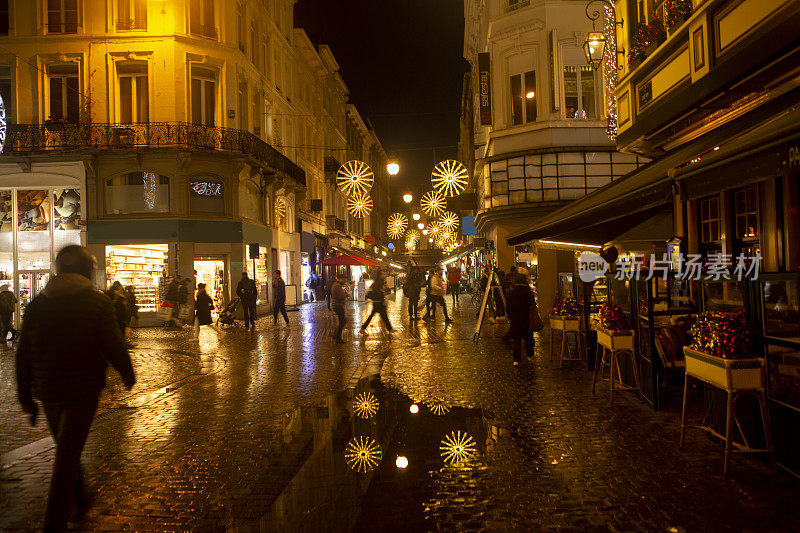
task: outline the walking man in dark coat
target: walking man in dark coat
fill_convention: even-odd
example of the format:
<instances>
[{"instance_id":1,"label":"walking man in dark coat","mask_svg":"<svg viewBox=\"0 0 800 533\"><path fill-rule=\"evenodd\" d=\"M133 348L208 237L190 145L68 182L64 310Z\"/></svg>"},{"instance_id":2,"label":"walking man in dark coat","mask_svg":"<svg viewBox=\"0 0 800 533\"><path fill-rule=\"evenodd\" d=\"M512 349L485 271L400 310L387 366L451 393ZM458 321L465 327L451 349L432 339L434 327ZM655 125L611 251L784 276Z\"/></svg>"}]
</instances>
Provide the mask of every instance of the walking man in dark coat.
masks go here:
<instances>
[{"instance_id":1,"label":"walking man in dark coat","mask_svg":"<svg viewBox=\"0 0 800 533\"><path fill-rule=\"evenodd\" d=\"M345 342L342 338L342 333L346 323L344 307L345 302L348 297L348 293L345 291L343 283L343 277L338 273L333 276L334 281L331 287L330 293L332 304L332 310L336 313L338 320L338 329L334 335L334 339L337 344L342 344Z\"/></svg>"},{"instance_id":2,"label":"walking man in dark coat","mask_svg":"<svg viewBox=\"0 0 800 533\"><path fill-rule=\"evenodd\" d=\"M7 343L8 341L7 337L9 332L12 334L11 340L13 341L16 337L17 333L12 324L13 322L13 314L16 307L17 299L12 291L10 291L8 285L3 285L0 289L0 320L2 323L2 342Z\"/></svg>"},{"instance_id":3,"label":"walking man in dark coat","mask_svg":"<svg viewBox=\"0 0 800 533\"><path fill-rule=\"evenodd\" d=\"M275 299L275 303L273 312L274 324L277 324L278 314L280 311L288 327L289 321L286 310L285 305L286 298L285 283L281 275L280 270L275 270L275 277L272 282L273 292Z\"/></svg>"},{"instance_id":4,"label":"walking man in dark coat","mask_svg":"<svg viewBox=\"0 0 800 533\"><path fill-rule=\"evenodd\" d=\"M56 444L55 459L47 503L44 531L65 531L73 502L81 515L89 508L90 498L84 486L80 465L80 458L98 403L99 395L105 384L106 370L109 363L116 369L128 390L135 384L135 374L116 319L114 306L108 297L94 288L91 279L95 260L85 247L71 244L60 251L55 260L56 275L48 282L44 290L27 306L23 319L19 345L16 354L16 370L18 398L24 412L30 415L31 423L35 425L38 413L37 399L42 403L50 431Z\"/></svg>"},{"instance_id":5,"label":"walking man in dark coat","mask_svg":"<svg viewBox=\"0 0 800 533\"><path fill-rule=\"evenodd\" d=\"M372 310L364 323L359 330L364 333L375 314L379 314L388 331L394 331L388 317L385 299L386 290L385 287L385 276L379 271L367 295L368 299L372 300Z\"/></svg>"},{"instance_id":6,"label":"walking man in dark coat","mask_svg":"<svg viewBox=\"0 0 800 533\"><path fill-rule=\"evenodd\" d=\"M247 272L243 272L240 281L237 286L236 293L239 297L243 308L244 315L245 327L255 327L256 307L257 291L255 282L249 278Z\"/></svg>"}]
</instances>

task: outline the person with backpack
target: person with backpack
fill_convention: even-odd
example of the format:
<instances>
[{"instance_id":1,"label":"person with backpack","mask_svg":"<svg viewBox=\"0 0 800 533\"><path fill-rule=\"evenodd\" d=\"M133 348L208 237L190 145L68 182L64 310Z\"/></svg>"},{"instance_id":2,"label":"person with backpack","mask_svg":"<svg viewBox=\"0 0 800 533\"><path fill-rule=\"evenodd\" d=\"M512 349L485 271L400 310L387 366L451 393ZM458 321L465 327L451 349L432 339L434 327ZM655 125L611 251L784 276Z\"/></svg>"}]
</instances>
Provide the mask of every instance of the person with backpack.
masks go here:
<instances>
[{"instance_id":1,"label":"person with backpack","mask_svg":"<svg viewBox=\"0 0 800 533\"><path fill-rule=\"evenodd\" d=\"M309 293L309 302L313 302L317 301L317 293L318 279L315 272L311 272L308 278L305 283L307 289Z\"/></svg>"},{"instance_id":2,"label":"person with backpack","mask_svg":"<svg viewBox=\"0 0 800 533\"><path fill-rule=\"evenodd\" d=\"M413 269L409 274L402 288L404 294L408 300L408 311L410 320L418 320L418 302L421 290L421 283L420 274L417 269Z\"/></svg>"},{"instance_id":3,"label":"person with backpack","mask_svg":"<svg viewBox=\"0 0 800 533\"><path fill-rule=\"evenodd\" d=\"M382 273L379 271L369 290L366 295L368 299L372 300L372 311L360 329L363 334L375 314L379 314L388 331L394 331L388 317L385 299L385 279Z\"/></svg>"},{"instance_id":4,"label":"person with backpack","mask_svg":"<svg viewBox=\"0 0 800 533\"><path fill-rule=\"evenodd\" d=\"M17 333L12 324L13 315L16 307L17 299L15 295L9 289L9 285L3 285L0 289L0 320L2 323L2 341L8 344L8 333L10 332L12 336L10 340L13 342L17 335Z\"/></svg>"}]
</instances>

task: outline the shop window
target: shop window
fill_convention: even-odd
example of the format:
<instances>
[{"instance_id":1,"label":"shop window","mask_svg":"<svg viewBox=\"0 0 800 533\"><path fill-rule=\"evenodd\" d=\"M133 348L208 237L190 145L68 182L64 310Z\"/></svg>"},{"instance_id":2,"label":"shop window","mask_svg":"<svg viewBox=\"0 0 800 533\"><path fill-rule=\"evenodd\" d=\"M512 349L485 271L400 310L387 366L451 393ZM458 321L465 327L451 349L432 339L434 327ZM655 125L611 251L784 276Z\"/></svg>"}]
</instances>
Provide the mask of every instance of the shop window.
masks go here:
<instances>
[{"instance_id":1,"label":"shop window","mask_svg":"<svg viewBox=\"0 0 800 533\"><path fill-rule=\"evenodd\" d=\"M13 84L10 66L0 65L0 97L2 97L5 109L5 117L7 123L14 123L15 110L13 104L14 103L12 91Z\"/></svg>"},{"instance_id":2,"label":"shop window","mask_svg":"<svg viewBox=\"0 0 800 533\"><path fill-rule=\"evenodd\" d=\"M106 214L153 213L164 213L170 210L170 199L169 190L170 178L153 172L143 171L145 172L133 172L111 178L106 181L105 194Z\"/></svg>"},{"instance_id":3,"label":"shop window","mask_svg":"<svg viewBox=\"0 0 800 533\"><path fill-rule=\"evenodd\" d=\"M193 213L208 213L225 214L224 183L222 179L218 177L202 176L191 178L189 183L190 189L190 211Z\"/></svg>"},{"instance_id":4,"label":"shop window","mask_svg":"<svg viewBox=\"0 0 800 533\"><path fill-rule=\"evenodd\" d=\"M564 66L564 90L565 100L564 104L565 116L568 119L596 119L595 91L595 80L592 68L588 66Z\"/></svg>"},{"instance_id":5,"label":"shop window","mask_svg":"<svg viewBox=\"0 0 800 533\"><path fill-rule=\"evenodd\" d=\"M749 239L758 238L759 233L758 228L758 196L756 187L749 187L741 190L735 191L734 196L736 235L738 239Z\"/></svg>"},{"instance_id":6,"label":"shop window","mask_svg":"<svg viewBox=\"0 0 800 533\"><path fill-rule=\"evenodd\" d=\"M8 190L0 190L0 233L13 232L13 204L12 191Z\"/></svg>"},{"instance_id":7,"label":"shop window","mask_svg":"<svg viewBox=\"0 0 800 533\"><path fill-rule=\"evenodd\" d=\"M166 286L169 280L165 275L168 263L168 244L143 244L141 245L126 245L106 246L106 282L109 287L117 280L125 287L133 287L135 291L137 304L141 312L157 312L159 302L163 299L160 295L166 292Z\"/></svg>"},{"instance_id":8,"label":"shop window","mask_svg":"<svg viewBox=\"0 0 800 533\"><path fill-rule=\"evenodd\" d=\"M517 74L510 77L512 122L513 126L536 121L536 84L534 71L529 71L522 74Z\"/></svg>"},{"instance_id":9,"label":"shop window","mask_svg":"<svg viewBox=\"0 0 800 533\"><path fill-rule=\"evenodd\" d=\"M715 243L719 241L721 236L721 222L719 201L719 197L706 198L700 201L700 237L703 244Z\"/></svg>"},{"instance_id":10,"label":"shop window","mask_svg":"<svg viewBox=\"0 0 800 533\"><path fill-rule=\"evenodd\" d=\"M192 123L200 125L215 126L216 122L215 103L216 105L216 73L215 71L197 66L191 66L191 73L190 94Z\"/></svg>"},{"instance_id":11,"label":"shop window","mask_svg":"<svg viewBox=\"0 0 800 533\"><path fill-rule=\"evenodd\" d=\"M117 65L119 90L120 121L125 124L132 123L147 123L149 119L149 97L147 64L143 62L123 64Z\"/></svg>"},{"instance_id":12,"label":"shop window","mask_svg":"<svg viewBox=\"0 0 800 533\"><path fill-rule=\"evenodd\" d=\"M257 304L267 303L268 298L268 289L269 275L267 267L267 248L259 245L259 255L257 259L250 258L249 253L249 245L244 245L244 256L247 258L246 263L246 269L249 277L255 281L257 288Z\"/></svg>"},{"instance_id":13,"label":"shop window","mask_svg":"<svg viewBox=\"0 0 800 533\"><path fill-rule=\"evenodd\" d=\"M54 189L54 230L59 231L80 230L79 224L81 213L81 202L79 189L72 188Z\"/></svg>"},{"instance_id":14,"label":"shop window","mask_svg":"<svg viewBox=\"0 0 800 533\"><path fill-rule=\"evenodd\" d=\"M285 284L290 285L291 283L291 252L283 250L280 253L280 266L281 274Z\"/></svg>"},{"instance_id":15,"label":"shop window","mask_svg":"<svg viewBox=\"0 0 800 533\"><path fill-rule=\"evenodd\" d=\"M80 94L79 77L79 69L77 63L68 65L51 65L48 70L49 98L48 121L55 123L77 123L79 119Z\"/></svg>"},{"instance_id":16,"label":"shop window","mask_svg":"<svg viewBox=\"0 0 800 533\"><path fill-rule=\"evenodd\" d=\"M147 30L147 0L117 0L117 11L116 30L120 31L143 30Z\"/></svg>"},{"instance_id":17,"label":"shop window","mask_svg":"<svg viewBox=\"0 0 800 533\"><path fill-rule=\"evenodd\" d=\"M77 33L78 21L78 0L47 0L47 32L51 34L63 34L61 33L72 34Z\"/></svg>"},{"instance_id":18,"label":"shop window","mask_svg":"<svg viewBox=\"0 0 800 533\"><path fill-rule=\"evenodd\" d=\"M9 33L10 20L9 11L9 0L0 0L0 35L8 35Z\"/></svg>"},{"instance_id":19,"label":"shop window","mask_svg":"<svg viewBox=\"0 0 800 533\"><path fill-rule=\"evenodd\" d=\"M216 38L217 35L215 25L215 11L214 0L190 0L190 32L194 35L212 38Z\"/></svg>"}]
</instances>

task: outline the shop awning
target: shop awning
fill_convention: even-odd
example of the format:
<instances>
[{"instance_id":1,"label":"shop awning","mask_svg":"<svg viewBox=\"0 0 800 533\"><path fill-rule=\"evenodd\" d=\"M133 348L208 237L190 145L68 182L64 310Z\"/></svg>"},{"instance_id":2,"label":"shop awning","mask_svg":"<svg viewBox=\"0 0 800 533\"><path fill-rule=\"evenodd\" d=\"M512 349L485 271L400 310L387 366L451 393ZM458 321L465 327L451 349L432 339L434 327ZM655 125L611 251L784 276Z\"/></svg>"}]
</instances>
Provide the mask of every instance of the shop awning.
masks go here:
<instances>
[{"instance_id":1,"label":"shop awning","mask_svg":"<svg viewBox=\"0 0 800 533\"><path fill-rule=\"evenodd\" d=\"M379 263L353 255L347 254L342 254L331 258L323 260L321 264L325 266L363 266L374 267L379 266Z\"/></svg>"}]
</instances>

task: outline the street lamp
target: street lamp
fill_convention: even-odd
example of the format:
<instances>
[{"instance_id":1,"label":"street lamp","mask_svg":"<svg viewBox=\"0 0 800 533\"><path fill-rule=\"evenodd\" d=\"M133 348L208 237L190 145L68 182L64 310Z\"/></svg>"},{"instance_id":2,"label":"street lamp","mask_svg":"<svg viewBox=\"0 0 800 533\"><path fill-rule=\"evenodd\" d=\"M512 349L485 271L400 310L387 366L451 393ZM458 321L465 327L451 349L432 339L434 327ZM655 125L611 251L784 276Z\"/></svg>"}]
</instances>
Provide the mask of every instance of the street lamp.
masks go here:
<instances>
[{"instance_id":1,"label":"street lamp","mask_svg":"<svg viewBox=\"0 0 800 533\"><path fill-rule=\"evenodd\" d=\"M396 158L390 157L387 164L387 172L393 176L398 174L400 169L399 164Z\"/></svg>"},{"instance_id":2,"label":"street lamp","mask_svg":"<svg viewBox=\"0 0 800 533\"><path fill-rule=\"evenodd\" d=\"M403 199L404 202L407 203L411 203L413 200L413 196L410 194L404 194Z\"/></svg>"},{"instance_id":3,"label":"street lamp","mask_svg":"<svg viewBox=\"0 0 800 533\"><path fill-rule=\"evenodd\" d=\"M590 32L587 39L584 43L584 51L587 61L592 67L594 70L598 70L601 66L604 58L606 42L604 34L601 32Z\"/></svg>"},{"instance_id":4,"label":"street lamp","mask_svg":"<svg viewBox=\"0 0 800 533\"><path fill-rule=\"evenodd\" d=\"M624 19L617 20L615 6L611 0L590 0L587 4L585 10L587 18L592 20L593 28L583 45L584 51L587 61L595 71L602 69L604 89L604 106L608 119L606 131L611 140L616 139L617 133L617 104L615 92L618 73L623 67L619 65L618 55L626 52L617 48L616 31L616 26L624 27ZM597 31L596 23L600 18L602 22L602 31ZM599 8L596 4L600 4Z\"/></svg>"},{"instance_id":5,"label":"street lamp","mask_svg":"<svg viewBox=\"0 0 800 533\"><path fill-rule=\"evenodd\" d=\"M418 229L423 230L424 226L424 223L421 222L417 224Z\"/></svg>"},{"instance_id":6,"label":"street lamp","mask_svg":"<svg viewBox=\"0 0 800 533\"><path fill-rule=\"evenodd\" d=\"M413 220L418 221L420 220L421 216L419 213L414 213L412 216Z\"/></svg>"}]
</instances>

